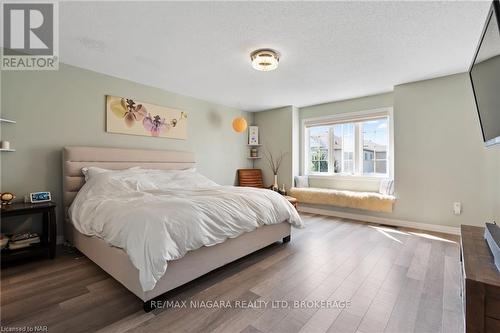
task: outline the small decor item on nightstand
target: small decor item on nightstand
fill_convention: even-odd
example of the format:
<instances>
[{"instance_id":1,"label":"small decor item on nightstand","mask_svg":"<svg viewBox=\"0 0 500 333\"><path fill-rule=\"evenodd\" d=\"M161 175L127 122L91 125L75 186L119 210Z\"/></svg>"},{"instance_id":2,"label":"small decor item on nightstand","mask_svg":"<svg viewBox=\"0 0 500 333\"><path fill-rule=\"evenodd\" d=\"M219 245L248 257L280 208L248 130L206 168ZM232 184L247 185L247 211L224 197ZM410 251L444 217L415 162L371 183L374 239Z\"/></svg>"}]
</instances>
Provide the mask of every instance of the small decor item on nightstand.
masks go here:
<instances>
[{"instance_id":1,"label":"small decor item on nightstand","mask_svg":"<svg viewBox=\"0 0 500 333\"><path fill-rule=\"evenodd\" d=\"M270 185L272 186L267 187L267 189L272 190L272 191L280 193L280 190L278 186Z\"/></svg>"},{"instance_id":2,"label":"small decor item on nightstand","mask_svg":"<svg viewBox=\"0 0 500 333\"><path fill-rule=\"evenodd\" d=\"M259 144L258 127L259 126L249 126L249 135L248 144L251 145L257 145Z\"/></svg>"},{"instance_id":3,"label":"small decor item on nightstand","mask_svg":"<svg viewBox=\"0 0 500 333\"><path fill-rule=\"evenodd\" d=\"M38 192L30 193L30 201L31 203L35 203L50 202L51 200L51 193L47 191L43 191L45 192Z\"/></svg>"},{"instance_id":4,"label":"small decor item on nightstand","mask_svg":"<svg viewBox=\"0 0 500 333\"><path fill-rule=\"evenodd\" d=\"M280 188L279 193L285 196L286 196L287 192L286 191L285 184L283 184L281 190Z\"/></svg>"},{"instance_id":5,"label":"small decor item on nightstand","mask_svg":"<svg viewBox=\"0 0 500 333\"><path fill-rule=\"evenodd\" d=\"M0 197L2 206L3 205L10 205L13 199L15 199L16 196L13 194L9 192L3 192Z\"/></svg>"},{"instance_id":6,"label":"small decor item on nightstand","mask_svg":"<svg viewBox=\"0 0 500 333\"><path fill-rule=\"evenodd\" d=\"M274 175L274 182L272 186L273 191L274 190L279 190L278 179L278 172L281 164L284 157L287 153L285 153L281 152L279 156L275 159L272 152L267 148L266 149L266 153L265 151L264 155Z\"/></svg>"}]
</instances>

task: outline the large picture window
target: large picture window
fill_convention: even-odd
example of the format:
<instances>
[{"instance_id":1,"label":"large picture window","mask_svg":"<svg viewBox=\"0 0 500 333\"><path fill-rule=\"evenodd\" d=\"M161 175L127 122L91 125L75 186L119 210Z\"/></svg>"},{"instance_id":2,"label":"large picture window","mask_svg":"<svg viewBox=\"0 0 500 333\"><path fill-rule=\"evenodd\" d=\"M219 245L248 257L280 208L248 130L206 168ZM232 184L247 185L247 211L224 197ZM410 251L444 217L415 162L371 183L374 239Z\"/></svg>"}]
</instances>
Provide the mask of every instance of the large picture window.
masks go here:
<instances>
[{"instance_id":1,"label":"large picture window","mask_svg":"<svg viewBox=\"0 0 500 333\"><path fill-rule=\"evenodd\" d=\"M329 135L330 127L325 127L320 126L311 128L309 132L310 138L310 163L311 161L310 170L313 172L328 172L329 168Z\"/></svg>"},{"instance_id":2,"label":"large picture window","mask_svg":"<svg viewBox=\"0 0 500 333\"><path fill-rule=\"evenodd\" d=\"M304 167L307 174L314 175L346 175L371 177L380 177L389 176L392 172L391 167L392 145L391 120L389 110L383 111L378 110L374 113L366 112L349 118L348 115L305 121L304 132L305 154Z\"/></svg>"}]
</instances>

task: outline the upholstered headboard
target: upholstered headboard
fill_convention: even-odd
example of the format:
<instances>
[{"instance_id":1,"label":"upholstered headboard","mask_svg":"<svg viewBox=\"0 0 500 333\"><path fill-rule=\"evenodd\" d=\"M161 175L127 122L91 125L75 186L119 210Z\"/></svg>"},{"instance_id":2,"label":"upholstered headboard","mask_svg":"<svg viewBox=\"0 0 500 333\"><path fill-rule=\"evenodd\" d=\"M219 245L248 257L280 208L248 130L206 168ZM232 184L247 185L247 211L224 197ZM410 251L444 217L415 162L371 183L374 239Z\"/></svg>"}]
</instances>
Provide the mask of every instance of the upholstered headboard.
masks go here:
<instances>
[{"instance_id":1,"label":"upholstered headboard","mask_svg":"<svg viewBox=\"0 0 500 333\"><path fill-rule=\"evenodd\" d=\"M82 167L87 167L94 166L103 168L116 170L130 168L136 166L153 169L183 169L190 168L195 166L195 160L194 153L177 151L112 148L75 146L64 147L63 154L63 196L65 215L66 218L67 211L77 193L84 183L84 177L81 171Z\"/></svg>"}]
</instances>

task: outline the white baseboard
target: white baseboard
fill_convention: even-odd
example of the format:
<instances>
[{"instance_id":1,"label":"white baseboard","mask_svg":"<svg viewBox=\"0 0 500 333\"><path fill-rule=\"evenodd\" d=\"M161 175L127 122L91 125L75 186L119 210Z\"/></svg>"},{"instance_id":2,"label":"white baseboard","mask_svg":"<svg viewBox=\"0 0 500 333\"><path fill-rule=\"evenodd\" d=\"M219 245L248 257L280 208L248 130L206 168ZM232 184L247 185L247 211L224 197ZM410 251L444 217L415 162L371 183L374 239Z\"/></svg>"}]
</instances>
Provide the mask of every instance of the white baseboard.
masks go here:
<instances>
[{"instance_id":1,"label":"white baseboard","mask_svg":"<svg viewBox=\"0 0 500 333\"><path fill-rule=\"evenodd\" d=\"M307 207L299 205L298 210L300 212L331 216L356 220L374 223L396 226L401 227L405 227L424 230L457 235L460 235L460 228L440 225L429 224L417 222L386 218L371 216L367 215L343 212L311 207Z\"/></svg>"}]
</instances>

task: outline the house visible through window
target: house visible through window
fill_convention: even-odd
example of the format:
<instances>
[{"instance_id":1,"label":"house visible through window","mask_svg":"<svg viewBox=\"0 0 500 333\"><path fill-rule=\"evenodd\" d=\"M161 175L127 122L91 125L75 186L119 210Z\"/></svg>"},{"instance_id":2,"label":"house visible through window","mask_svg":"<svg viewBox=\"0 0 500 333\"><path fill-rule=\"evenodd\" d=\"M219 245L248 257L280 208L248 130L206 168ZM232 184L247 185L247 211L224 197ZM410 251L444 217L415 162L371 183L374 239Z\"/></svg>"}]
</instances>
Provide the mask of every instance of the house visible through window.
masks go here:
<instances>
[{"instance_id":1,"label":"house visible through window","mask_svg":"<svg viewBox=\"0 0 500 333\"><path fill-rule=\"evenodd\" d=\"M383 112L378 111L374 116L368 113L351 119L344 117L340 120L333 116L330 124L328 119L321 119L316 125L314 121L307 121L305 127L305 159L304 163L306 173L310 174L370 176L386 176L390 175L391 140L389 111Z\"/></svg>"},{"instance_id":2,"label":"house visible through window","mask_svg":"<svg viewBox=\"0 0 500 333\"><path fill-rule=\"evenodd\" d=\"M381 119L366 121L359 123L362 139L363 151L365 154L365 158L363 161L363 174L367 175L374 174L387 174L388 170L387 166L387 162L389 143L388 118L381 118Z\"/></svg>"},{"instance_id":3,"label":"house visible through window","mask_svg":"<svg viewBox=\"0 0 500 333\"><path fill-rule=\"evenodd\" d=\"M311 160L310 170L313 172L328 172L329 168L329 142L329 127L323 127L315 127L310 129L309 133L310 137L310 152Z\"/></svg>"}]
</instances>

